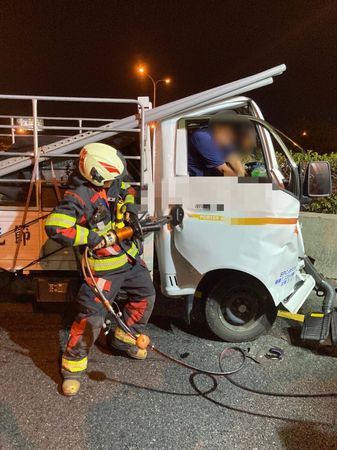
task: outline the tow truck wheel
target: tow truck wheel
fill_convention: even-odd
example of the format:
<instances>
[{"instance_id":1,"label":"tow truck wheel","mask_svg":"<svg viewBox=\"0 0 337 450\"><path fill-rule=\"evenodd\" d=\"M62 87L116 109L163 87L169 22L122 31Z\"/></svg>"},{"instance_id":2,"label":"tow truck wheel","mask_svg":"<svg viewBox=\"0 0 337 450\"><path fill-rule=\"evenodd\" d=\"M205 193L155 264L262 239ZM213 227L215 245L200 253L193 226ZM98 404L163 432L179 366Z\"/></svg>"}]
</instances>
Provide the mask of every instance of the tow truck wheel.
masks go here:
<instances>
[{"instance_id":1,"label":"tow truck wheel","mask_svg":"<svg viewBox=\"0 0 337 450\"><path fill-rule=\"evenodd\" d=\"M224 341L235 342L241 342L253 340L268 331L271 327L277 315L277 311L269 295L258 283L248 279L238 278L230 281L226 278L219 281L210 290L206 298L205 311L206 321L212 332Z\"/></svg>"}]
</instances>

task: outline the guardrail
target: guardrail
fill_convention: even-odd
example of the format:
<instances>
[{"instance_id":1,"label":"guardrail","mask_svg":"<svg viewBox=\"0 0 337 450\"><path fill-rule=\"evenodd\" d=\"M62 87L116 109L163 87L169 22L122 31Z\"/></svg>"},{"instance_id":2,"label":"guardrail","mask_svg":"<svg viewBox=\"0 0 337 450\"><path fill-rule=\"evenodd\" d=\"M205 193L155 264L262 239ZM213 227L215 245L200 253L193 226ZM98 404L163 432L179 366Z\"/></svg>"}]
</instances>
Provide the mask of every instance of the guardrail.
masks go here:
<instances>
[{"instance_id":1,"label":"guardrail","mask_svg":"<svg viewBox=\"0 0 337 450\"><path fill-rule=\"evenodd\" d=\"M323 273L325 277L335 279L337 279L337 215L329 214L302 212L300 215L300 222L302 225L302 230L306 254L315 259L315 266L319 272Z\"/></svg>"}]
</instances>

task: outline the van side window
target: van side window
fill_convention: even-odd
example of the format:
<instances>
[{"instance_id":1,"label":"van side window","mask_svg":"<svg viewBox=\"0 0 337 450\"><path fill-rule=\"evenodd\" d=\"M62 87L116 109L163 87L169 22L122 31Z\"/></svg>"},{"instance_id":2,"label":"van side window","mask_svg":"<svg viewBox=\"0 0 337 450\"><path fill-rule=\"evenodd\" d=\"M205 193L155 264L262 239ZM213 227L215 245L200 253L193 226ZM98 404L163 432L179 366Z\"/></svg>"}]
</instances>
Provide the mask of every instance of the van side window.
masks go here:
<instances>
[{"instance_id":1,"label":"van side window","mask_svg":"<svg viewBox=\"0 0 337 450\"><path fill-rule=\"evenodd\" d=\"M258 133L254 124L250 122L242 121L225 123L215 126L210 126L208 122L204 120L203 123L193 122L187 125L187 138L188 156L187 160L189 176L229 176L264 177L268 176L264 155Z\"/></svg>"}]
</instances>

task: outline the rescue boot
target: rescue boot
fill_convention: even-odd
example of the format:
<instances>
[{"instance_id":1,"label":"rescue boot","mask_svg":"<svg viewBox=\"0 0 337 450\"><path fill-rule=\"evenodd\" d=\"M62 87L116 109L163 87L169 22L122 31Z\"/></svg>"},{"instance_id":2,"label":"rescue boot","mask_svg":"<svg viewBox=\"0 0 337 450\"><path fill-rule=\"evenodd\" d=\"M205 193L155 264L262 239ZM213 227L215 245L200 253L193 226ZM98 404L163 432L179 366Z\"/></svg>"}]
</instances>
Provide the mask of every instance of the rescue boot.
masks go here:
<instances>
[{"instance_id":1,"label":"rescue boot","mask_svg":"<svg viewBox=\"0 0 337 450\"><path fill-rule=\"evenodd\" d=\"M63 394L66 396L72 396L76 395L79 391L80 387L80 380L76 379L66 379L63 381L62 388Z\"/></svg>"},{"instance_id":2,"label":"rescue boot","mask_svg":"<svg viewBox=\"0 0 337 450\"><path fill-rule=\"evenodd\" d=\"M112 347L120 351L126 352L128 356L135 359L142 360L146 359L147 355L147 350L138 348L136 344L136 339L135 339L121 329L121 328L117 327L114 332L114 334L110 342Z\"/></svg>"}]
</instances>

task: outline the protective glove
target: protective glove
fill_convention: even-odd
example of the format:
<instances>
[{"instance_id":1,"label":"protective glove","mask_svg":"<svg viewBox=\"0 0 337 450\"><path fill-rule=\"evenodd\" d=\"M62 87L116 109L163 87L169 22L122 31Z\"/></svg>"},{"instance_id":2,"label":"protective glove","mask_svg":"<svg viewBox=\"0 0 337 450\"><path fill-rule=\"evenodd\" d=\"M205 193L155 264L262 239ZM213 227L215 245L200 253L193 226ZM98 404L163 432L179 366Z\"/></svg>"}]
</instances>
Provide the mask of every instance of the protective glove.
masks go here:
<instances>
[{"instance_id":1,"label":"protective glove","mask_svg":"<svg viewBox=\"0 0 337 450\"><path fill-rule=\"evenodd\" d=\"M126 211L124 215L124 222L127 222L129 224L131 223L138 218L138 216L137 214L130 211Z\"/></svg>"},{"instance_id":2,"label":"protective glove","mask_svg":"<svg viewBox=\"0 0 337 450\"><path fill-rule=\"evenodd\" d=\"M114 231L110 231L103 236L101 241L94 248L94 250L98 250L102 248L107 248L105 247L113 246L117 241L117 237L115 232Z\"/></svg>"},{"instance_id":3,"label":"protective glove","mask_svg":"<svg viewBox=\"0 0 337 450\"><path fill-rule=\"evenodd\" d=\"M117 241L117 236L115 232L113 231L111 231L104 235L105 247L113 246Z\"/></svg>"}]
</instances>

